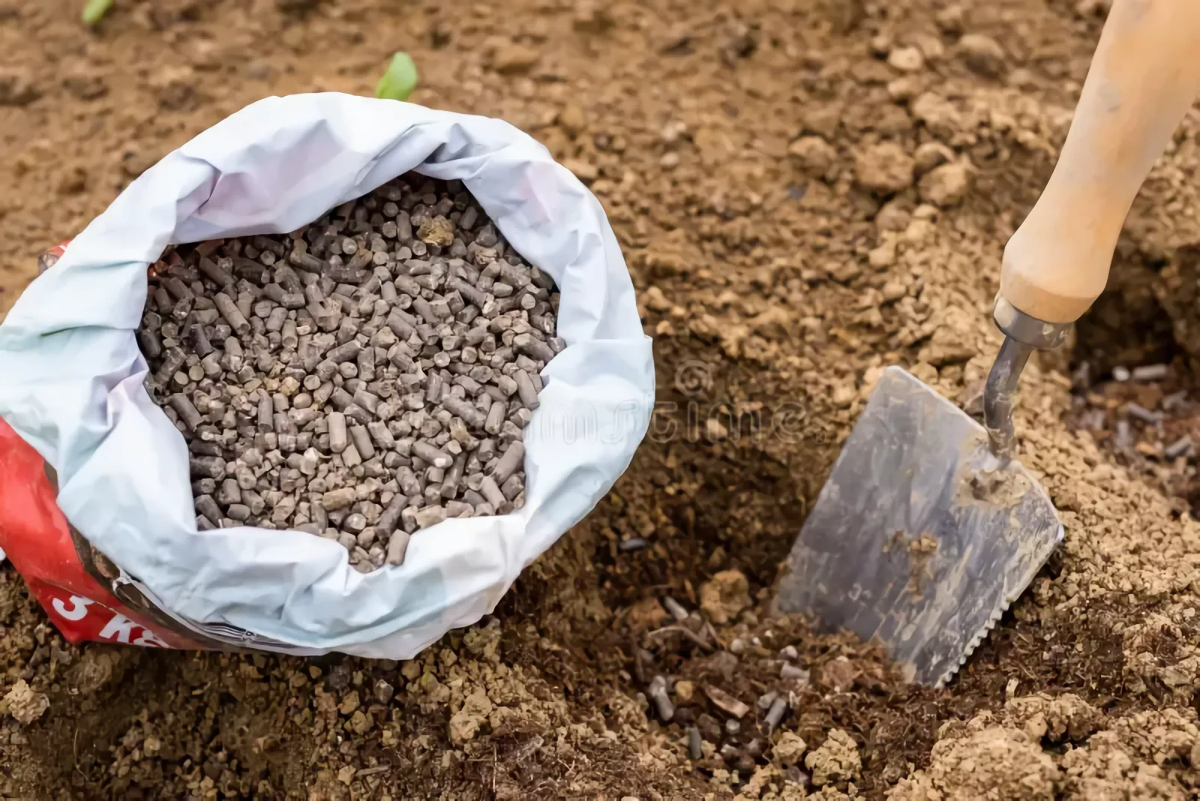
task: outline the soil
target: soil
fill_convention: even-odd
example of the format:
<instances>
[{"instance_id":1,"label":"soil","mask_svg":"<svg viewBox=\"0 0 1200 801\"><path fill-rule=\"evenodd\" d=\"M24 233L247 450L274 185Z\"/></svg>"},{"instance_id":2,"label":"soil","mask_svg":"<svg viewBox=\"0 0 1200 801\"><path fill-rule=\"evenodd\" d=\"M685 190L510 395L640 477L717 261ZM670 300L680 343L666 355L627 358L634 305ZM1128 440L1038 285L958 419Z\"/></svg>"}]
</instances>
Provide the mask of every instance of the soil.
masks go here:
<instances>
[{"instance_id":1,"label":"soil","mask_svg":"<svg viewBox=\"0 0 1200 801\"><path fill-rule=\"evenodd\" d=\"M1072 350L1036 357L1024 375L1017 419L1020 459L1044 484L1064 518L1066 544L944 691L901 685L876 649L769 615L770 586L879 370L899 363L952 399L970 402L1000 340L989 319L1003 246L1049 177L1103 20L1104 0L1023 0L957 5L941 0L717 0L602 3L530 0L460 4L374 0L121 0L94 32L80 27L76 1L0 2L0 168L9 190L0 199L0 309L35 275L37 253L76 233L161 155L247 103L266 95L327 89L369 95L394 49L409 50L423 75L415 103L506 118L536 137L591 187L610 215L638 289L661 376L655 425L626 475L592 515L526 571L492 617L402 664L330 656L317 660L63 644L10 568L0 569L0 793L17 798L708 798L1091 799L1196 797L1200 783L1196 698L1200 543L1190 462L1159 455L1196 422L1185 404L1158 428L1134 421L1118 449L1115 431L1130 398L1153 412L1171 392L1194 398L1193 248L1200 245L1193 178L1200 163L1200 115L1193 110L1142 190L1119 246L1110 289L1080 326ZM1104 385L1115 368L1171 361L1171 374L1154 383ZM661 674L676 706L665 725L648 687ZM782 723L768 732L761 696L788 699ZM703 734L701 759L688 759L689 727Z\"/></svg>"}]
</instances>

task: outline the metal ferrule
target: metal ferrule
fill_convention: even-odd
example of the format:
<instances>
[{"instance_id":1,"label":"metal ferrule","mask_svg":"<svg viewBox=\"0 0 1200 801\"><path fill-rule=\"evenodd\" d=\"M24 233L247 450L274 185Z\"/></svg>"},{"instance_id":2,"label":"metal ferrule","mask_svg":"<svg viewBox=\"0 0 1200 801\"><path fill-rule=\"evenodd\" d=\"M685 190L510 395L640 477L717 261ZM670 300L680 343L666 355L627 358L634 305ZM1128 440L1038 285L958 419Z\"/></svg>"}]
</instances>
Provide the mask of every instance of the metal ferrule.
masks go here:
<instances>
[{"instance_id":1,"label":"metal ferrule","mask_svg":"<svg viewBox=\"0 0 1200 801\"><path fill-rule=\"evenodd\" d=\"M1007 336L1020 343L1038 350L1048 350L1056 348L1063 344L1072 328L1074 323L1051 323L1040 320L1018 310L1002 296L998 295L994 304L993 319L1000 330Z\"/></svg>"}]
</instances>

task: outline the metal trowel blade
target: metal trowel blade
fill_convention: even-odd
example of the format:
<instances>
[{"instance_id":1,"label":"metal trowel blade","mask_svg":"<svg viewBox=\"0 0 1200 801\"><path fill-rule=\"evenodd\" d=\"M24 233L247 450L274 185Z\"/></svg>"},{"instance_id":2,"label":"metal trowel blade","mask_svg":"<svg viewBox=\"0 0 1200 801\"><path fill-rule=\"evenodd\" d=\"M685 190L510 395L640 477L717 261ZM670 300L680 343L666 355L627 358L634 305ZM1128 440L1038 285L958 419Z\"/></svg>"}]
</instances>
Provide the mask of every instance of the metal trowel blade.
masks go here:
<instances>
[{"instance_id":1,"label":"metal trowel blade","mask_svg":"<svg viewBox=\"0 0 1200 801\"><path fill-rule=\"evenodd\" d=\"M906 371L892 366L884 371L792 548L775 603L778 612L810 615L826 630L845 630L882 644L908 680L939 687L950 679L1014 600L1022 593L1062 539L1064 530L1047 493L1015 459L1004 463L991 452L984 427Z\"/></svg>"}]
</instances>

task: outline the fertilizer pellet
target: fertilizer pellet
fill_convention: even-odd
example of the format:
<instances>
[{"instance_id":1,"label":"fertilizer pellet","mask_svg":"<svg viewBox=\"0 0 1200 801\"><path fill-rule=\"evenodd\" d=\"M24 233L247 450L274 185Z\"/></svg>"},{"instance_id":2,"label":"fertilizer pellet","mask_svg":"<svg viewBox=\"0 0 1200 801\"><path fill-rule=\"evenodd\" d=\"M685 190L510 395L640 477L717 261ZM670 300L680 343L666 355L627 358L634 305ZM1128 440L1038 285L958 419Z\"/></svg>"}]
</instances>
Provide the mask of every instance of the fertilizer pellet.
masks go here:
<instances>
[{"instance_id":1,"label":"fertilizer pellet","mask_svg":"<svg viewBox=\"0 0 1200 801\"><path fill-rule=\"evenodd\" d=\"M337 209L290 236L259 236L178 247L154 266L138 340L151 370L147 388L188 443L198 529L244 526L299 530L341 543L360 572L403 563L412 534L452 518L507 514L525 503L524 430L538 404L542 369L565 345L556 336L557 293L548 276L520 259L460 186L407 176Z\"/></svg>"}]
</instances>

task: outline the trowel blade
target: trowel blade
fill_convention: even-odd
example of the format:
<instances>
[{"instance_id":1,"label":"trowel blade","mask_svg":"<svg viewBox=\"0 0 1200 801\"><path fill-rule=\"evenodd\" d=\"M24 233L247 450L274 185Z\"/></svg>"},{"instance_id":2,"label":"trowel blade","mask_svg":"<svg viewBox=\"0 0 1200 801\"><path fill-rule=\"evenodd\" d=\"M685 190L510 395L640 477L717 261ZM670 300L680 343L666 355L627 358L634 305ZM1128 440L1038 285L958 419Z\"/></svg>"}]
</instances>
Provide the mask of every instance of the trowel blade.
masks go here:
<instances>
[{"instance_id":1,"label":"trowel blade","mask_svg":"<svg viewBox=\"0 0 1200 801\"><path fill-rule=\"evenodd\" d=\"M891 366L884 371L792 548L775 603L778 612L810 615L826 630L845 630L882 644L910 681L939 687L951 678L1012 602L1022 593L1062 539L1064 529L1046 492L1016 460L1003 463L991 452L984 427L906 371Z\"/></svg>"}]
</instances>

